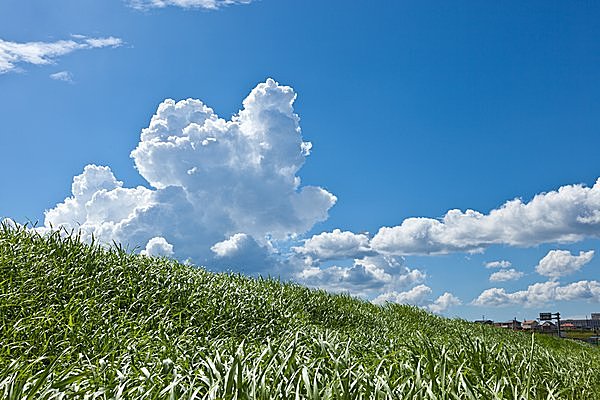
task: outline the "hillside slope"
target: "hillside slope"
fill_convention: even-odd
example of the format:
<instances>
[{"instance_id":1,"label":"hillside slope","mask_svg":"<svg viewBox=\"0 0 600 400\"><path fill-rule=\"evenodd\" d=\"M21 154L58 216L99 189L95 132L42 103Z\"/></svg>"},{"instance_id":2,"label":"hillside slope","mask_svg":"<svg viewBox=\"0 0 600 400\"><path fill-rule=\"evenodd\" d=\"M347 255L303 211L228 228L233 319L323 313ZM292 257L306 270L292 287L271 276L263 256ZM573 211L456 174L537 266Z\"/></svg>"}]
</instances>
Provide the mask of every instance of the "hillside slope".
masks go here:
<instances>
[{"instance_id":1,"label":"hillside slope","mask_svg":"<svg viewBox=\"0 0 600 400\"><path fill-rule=\"evenodd\" d=\"M378 306L346 296L329 294L296 285L227 274L217 274L171 261L130 254L117 248L107 250L99 246L82 244L76 237L61 238L57 233L43 237L20 228L0 227L0 398L25 398L184 398L291 399L295 398L436 399L465 398L498 399L600 399L600 350L566 340L515 333L463 321L440 318L413 307L397 305Z\"/></svg>"}]
</instances>

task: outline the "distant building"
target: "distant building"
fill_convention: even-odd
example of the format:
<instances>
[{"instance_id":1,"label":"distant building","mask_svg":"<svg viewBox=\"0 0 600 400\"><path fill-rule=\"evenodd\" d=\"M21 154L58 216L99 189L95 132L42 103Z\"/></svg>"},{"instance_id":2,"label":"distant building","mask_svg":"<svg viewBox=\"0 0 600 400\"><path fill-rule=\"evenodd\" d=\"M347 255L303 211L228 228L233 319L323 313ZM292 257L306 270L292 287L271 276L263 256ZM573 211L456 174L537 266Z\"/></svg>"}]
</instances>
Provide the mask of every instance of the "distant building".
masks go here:
<instances>
[{"instance_id":1,"label":"distant building","mask_svg":"<svg viewBox=\"0 0 600 400\"><path fill-rule=\"evenodd\" d=\"M600 329L600 318L593 319L594 315L596 317L600 315L599 313L592 313L592 319L568 319L562 320L561 325L562 327L565 324L573 324L573 328L570 329L587 330L591 330Z\"/></svg>"},{"instance_id":2,"label":"distant building","mask_svg":"<svg viewBox=\"0 0 600 400\"><path fill-rule=\"evenodd\" d=\"M552 332L557 331L557 327L553 322L549 321L545 321L545 322L541 324L541 331L546 332Z\"/></svg>"},{"instance_id":3,"label":"distant building","mask_svg":"<svg viewBox=\"0 0 600 400\"><path fill-rule=\"evenodd\" d=\"M517 330L521 329L521 324L522 323L515 319L514 320L505 322L495 322L493 325L497 327L501 327L501 328Z\"/></svg>"},{"instance_id":4,"label":"distant building","mask_svg":"<svg viewBox=\"0 0 600 400\"><path fill-rule=\"evenodd\" d=\"M540 326L540 325L537 320L524 320L522 324L522 329L525 330L538 330Z\"/></svg>"},{"instance_id":5,"label":"distant building","mask_svg":"<svg viewBox=\"0 0 600 400\"><path fill-rule=\"evenodd\" d=\"M516 318L511 321L501 322L496 322L484 319L473 321L476 323L487 325L491 325L507 329L549 332L557 332L558 330L557 324L550 321L525 320L521 323ZM579 330L596 331L600 330L600 313L591 313L591 319L562 319L560 325L562 330Z\"/></svg>"}]
</instances>

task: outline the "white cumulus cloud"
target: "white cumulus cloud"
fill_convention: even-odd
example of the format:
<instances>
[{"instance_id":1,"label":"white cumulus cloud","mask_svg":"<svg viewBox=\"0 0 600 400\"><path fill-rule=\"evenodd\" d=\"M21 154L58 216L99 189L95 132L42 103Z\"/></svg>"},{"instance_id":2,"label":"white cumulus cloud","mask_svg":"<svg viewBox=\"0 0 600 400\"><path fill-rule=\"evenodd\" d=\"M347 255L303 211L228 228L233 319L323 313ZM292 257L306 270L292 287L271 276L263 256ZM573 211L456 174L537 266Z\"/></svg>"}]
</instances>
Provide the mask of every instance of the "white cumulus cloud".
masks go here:
<instances>
[{"instance_id":1,"label":"white cumulus cloud","mask_svg":"<svg viewBox=\"0 0 600 400\"><path fill-rule=\"evenodd\" d=\"M517 280L524 276L524 273L515 269L511 268L512 269L502 269L498 271L491 274L489 280L492 282L508 281L513 280Z\"/></svg>"},{"instance_id":2,"label":"white cumulus cloud","mask_svg":"<svg viewBox=\"0 0 600 400\"><path fill-rule=\"evenodd\" d=\"M286 263L277 257L277 251L272 247L270 241L263 245L259 244L253 237L243 233L236 233L227 239L212 245L211 250L214 254L214 258L211 262L211 267L224 270L233 270L247 274L252 275L259 273L267 273L272 276L279 276L290 272L280 270Z\"/></svg>"},{"instance_id":3,"label":"white cumulus cloud","mask_svg":"<svg viewBox=\"0 0 600 400\"><path fill-rule=\"evenodd\" d=\"M188 9L203 9L214 10L225 6L239 4L249 4L254 0L128 0L131 7L142 10L156 8L164 8L169 6L173 6Z\"/></svg>"},{"instance_id":4,"label":"white cumulus cloud","mask_svg":"<svg viewBox=\"0 0 600 400\"><path fill-rule=\"evenodd\" d=\"M576 242L588 237L600 237L600 178L592 188L581 185L572 185L562 186L558 190L536 195L531 201L526 203L519 199L509 201L486 214L472 210L449 210L442 219L422 218L407 218L399 226L389 227L382 227L370 242L371 248L381 253L396 255L439 254L454 252L468 252L481 251L490 245L499 244L515 246L531 246L543 243L561 243Z\"/></svg>"},{"instance_id":5,"label":"white cumulus cloud","mask_svg":"<svg viewBox=\"0 0 600 400\"><path fill-rule=\"evenodd\" d=\"M71 53L78 50L102 48L105 47L120 47L124 42L119 38L114 37L96 38L90 38L76 34L71 40L61 40L53 42L23 42L23 43L7 41L0 39L0 74L16 70L20 70L19 64L26 64L41 65L54 63L58 57Z\"/></svg>"},{"instance_id":6,"label":"white cumulus cloud","mask_svg":"<svg viewBox=\"0 0 600 400\"><path fill-rule=\"evenodd\" d=\"M304 233L316 223L327 218L329 209L336 201L336 197L322 188L315 186L302 186L297 174L309 154L310 144L302 140L298 116L294 113L293 105L296 95L292 89L270 79L254 88L244 101L242 110L230 120L222 119L199 100L189 99L178 102L168 99L160 104L148 127L142 130L140 142L131 155L139 172L152 187L125 188L115 177L109 167L89 165L73 180L72 195L45 213L45 228L58 227L80 230L84 238L90 238L92 234L101 241L110 243L114 240L132 247L145 245L152 238L161 237L173 245L179 259L191 258L194 263L224 265L241 256L240 249L245 249L254 255L271 252L271 241L284 240Z\"/></svg>"},{"instance_id":7,"label":"white cumulus cloud","mask_svg":"<svg viewBox=\"0 0 600 400\"><path fill-rule=\"evenodd\" d=\"M365 234L357 234L347 231L342 231L339 229L335 229L331 232L324 232L313 236L305 241L303 246L293 247L292 249L299 254L312 257L314 259L323 261L328 260L362 257L372 252L369 245L369 237Z\"/></svg>"},{"instance_id":8,"label":"white cumulus cloud","mask_svg":"<svg viewBox=\"0 0 600 400\"><path fill-rule=\"evenodd\" d=\"M433 301L430 298L432 292L431 288L423 284L414 287L407 291L400 292L394 291L384 293L375 298L372 302L376 304L384 304L388 302L403 304L414 305L425 309L434 313L440 314L448 310L450 307L462 304L459 298L449 292L446 292Z\"/></svg>"},{"instance_id":9,"label":"white cumulus cloud","mask_svg":"<svg viewBox=\"0 0 600 400\"><path fill-rule=\"evenodd\" d=\"M406 304L420 306L424 306L432 292L431 288L423 284L421 284L410 289L410 290L402 292L387 292L380 295L373 300L373 303L378 304L383 304L387 302L393 302L401 304Z\"/></svg>"},{"instance_id":10,"label":"white cumulus cloud","mask_svg":"<svg viewBox=\"0 0 600 400\"><path fill-rule=\"evenodd\" d=\"M336 229L330 232L319 233L306 240L303 245L292 248L296 256L302 258L310 267L304 271L324 281L326 274L344 275L344 279L329 278L338 286L342 283L349 285L349 272L356 273L365 269L360 265L353 265L351 269L336 266L330 267L325 271L314 265L328 261L349 258L359 259L366 256L383 256L392 257L416 255L431 255L455 252L480 252L493 245L503 245L527 247L549 242L574 242L587 238L600 237L600 180L592 187L581 185L568 185L551 192L538 194L528 203L517 198L486 214L471 210L449 210L442 219L422 218L407 218L399 226L383 227L373 236ZM490 281L496 282L520 279L525 274L511 267L511 261L498 260L485 263L486 268L496 268L501 269L490 276ZM564 268L576 266L577 262L567 263ZM392 289L389 293L403 293ZM593 255L586 253L583 258Z\"/></svg>"},{"instance_id":11,"label":"white cumulus cloud","mask_svg":"<svg viewBox=\"0 0 600 400\"><path fill-rule=\"evenodd\" d=\"M478 306L491 307L516 306L535 307L547 304L556 301L586 300L593 302L600 302L600 282L583 280L562 286L556 281L551 281L532 284L525 290L514 292L508 292L503 288L491 288L484 291L471 303Z\"/></svg>"},{"instance_id":12,"label":"white cumulus cloud","mask_svg":"<svg viewBox=\"0 0 600 400\"><path fill-rule=\"evenodd\" d=\"M568 250L551 250L541 259L536 267L536 271L540 274L554 279L571 274L579 270L583 266L591 261L594 255L594 251L592 250L584 252L585 251L580 251L579 255L572 255Z\"/></svg>"},{"instance_id":13,"label":"white cumulus cloud","mask_svg":"<svg viewBox=\"0 0 600 400\"><path fill-rule=\"evenodd\" d=\"M427 306L427 309L432 312L438 314L442 313L446 311L451 307L463 304L462 303L461 300L450 292L446 292L441 295L432 303Z\"/></svg>"},{"instance_id":14,"label":"white cumulus cloud","mask_svg":"<svg viewBox=\"0 0 600 400\"><path fill-rule=\"evenodd\" d=\"M417 269L412 269L405 266L403 260L392 257L380 256L369 256L359 259L355 259L351 266L341 266L335 265L324 268L318 265L311 265L304 268L296 275L296 279L301 283L335 292L349 291L353 294L368 297L387 291L410 286L425 281L426 274Z\"/></svg>"},{"instance_id":15,"label":"white cumulus cloud","mask_svg":"<svg viewBox=\"0 0 600 400\"><path fill-rule=\"evenodd\" d=\"M0 227L4 227L12 229L23 227L23 225L17 222L10 218L7 217L0 220Z\"/></svg>"},{"instance_id":16,"label":"white cumulus cloud","mask_svg":"<svg viewBox=\"0 0 600 400\"><path fill-rule=\"evenodd\" d=\"M600 178L591 188L580 184L562 186L558 190L538 194L530 202L524 202L520 199L511 200L486 214L473 210L449 210L442 219L419 217L406 218L400 225L389 227L381 227L372 238L367 235L337 230L318 234L307 240L304 245L293 249L298 253L315 258L330 259L346 256L351 257L364 252L399 256L410 255L431 255L458 252L480 252L492 245L503 245L527 247L545 243L566 243L575 242L588 238L600 238ZM486 262L486 268L507 268L512 265L508 260Z\"/></svg>"},{"instance_id":17,"label":"white cumulus cloud","mask_svg":"<svg viewBox=\"0 0 600 400\"><path fill-rule=\"evenodd\" d=\"M169 243L162 237L154 237L149 240L146 246L145 250L141 250L141 254L151 256L172 256L174 253L173 249L173 245Z\"/></svg>"},{"instance_id":18,"label":"white cumulus cloud","mask_svg":"<svg viewBox=\"0 0 600 400\"><path fill-rule=\"evenodd\" d=\"M218 257L230 257L235 255L241 252L244 247L247 246L247 243L250 238L249 236L243 233L237 233L226 240L217 243L212 246L211 249L216 255Z\"/></svg>"}]
</instances>

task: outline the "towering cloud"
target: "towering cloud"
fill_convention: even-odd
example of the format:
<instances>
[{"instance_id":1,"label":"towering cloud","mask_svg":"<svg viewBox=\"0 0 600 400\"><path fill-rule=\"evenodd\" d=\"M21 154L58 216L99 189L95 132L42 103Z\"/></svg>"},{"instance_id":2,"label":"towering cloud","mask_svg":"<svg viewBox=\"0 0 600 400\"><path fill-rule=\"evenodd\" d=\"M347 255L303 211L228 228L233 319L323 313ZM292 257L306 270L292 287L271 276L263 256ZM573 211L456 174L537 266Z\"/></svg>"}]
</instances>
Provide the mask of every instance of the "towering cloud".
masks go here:
<instances>
[{"instance_id":1,"label":"towering cloud","mask_svg":"<svg viewBox=\"0 0 600 400\"><path fill-rule=\"evenodd\" d=\"M153 188L124 188L107 167L87 165L82 174L74 178L71 197L45 213L45 227L80 229L85 237L93 236L109 243L113 240L144 248L152 238L160 237L175 248L179 258L190 258L197 263L209 263L217 259L221 262L234 255L239 256L240 249L250 249L257 255L257 247L269 253L270 241L283 239L306 232L317 222L327 218L329 209L336 201L335 196L318 186L302 186L297 174L310 152L311 144L302 140L298 117L292 107L296 96L292 89L269 79L256 87L243 102L243 109L229 121L222 119L199 100L188 99L177 102L169 99L160 104L148 127L142 130L140 142L131 155L139 172Z\"/></svg>"}]
</instances>

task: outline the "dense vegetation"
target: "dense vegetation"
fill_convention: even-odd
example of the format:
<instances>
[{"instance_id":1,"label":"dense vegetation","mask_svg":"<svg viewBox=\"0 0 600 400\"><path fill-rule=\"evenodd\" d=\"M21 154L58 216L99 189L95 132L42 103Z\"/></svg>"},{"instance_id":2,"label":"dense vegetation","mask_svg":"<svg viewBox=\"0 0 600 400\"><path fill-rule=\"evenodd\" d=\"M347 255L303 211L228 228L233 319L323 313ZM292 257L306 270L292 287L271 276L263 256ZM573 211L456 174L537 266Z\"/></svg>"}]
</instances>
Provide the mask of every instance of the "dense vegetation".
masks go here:
<instances>
[{"instance_id":1,"label":"dense vegetation","mask_svg":"<svg viewBox=\"0 0 600 400\"><path fill-rule=\"evenodd\" d=\"M460 320L445 319L408 306L392 305L381 307L343 295L334 295L272 280L258 280L230 274L217 274L171 261L131 254L117 247L110 249L81 243L77 237L62 237L56 233L43 237L20 228L0 227L0 397L10 399L30 398L217 399L290 399L301 398L324 399L522 399L600 399L600 350L567 340L509 332Z\"/></svg>"}]
</instances>

